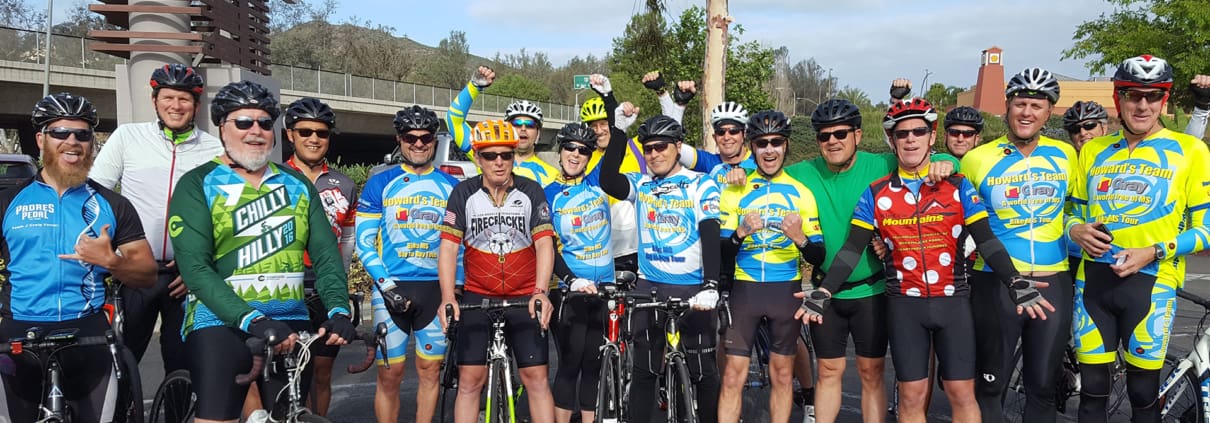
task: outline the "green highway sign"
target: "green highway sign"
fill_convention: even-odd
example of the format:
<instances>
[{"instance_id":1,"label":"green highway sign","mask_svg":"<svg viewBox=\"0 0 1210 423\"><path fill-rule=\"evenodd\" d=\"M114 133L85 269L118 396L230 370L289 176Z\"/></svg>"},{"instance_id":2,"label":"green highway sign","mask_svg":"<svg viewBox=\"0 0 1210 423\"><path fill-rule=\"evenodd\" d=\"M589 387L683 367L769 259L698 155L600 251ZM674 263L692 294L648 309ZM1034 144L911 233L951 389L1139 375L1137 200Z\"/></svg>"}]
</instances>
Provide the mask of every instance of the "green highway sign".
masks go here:
<instances>
[{"instance_id":1,"label":"green highway sign","mask_svg":"<svg viewBox=\"0 0 1210 423\"><path fill-rule=\"evenodd\" d=\"M579 90L580 89L586 89L590 88L589 75L573 75L573 89Z\"/></svg>"}]
</instances>

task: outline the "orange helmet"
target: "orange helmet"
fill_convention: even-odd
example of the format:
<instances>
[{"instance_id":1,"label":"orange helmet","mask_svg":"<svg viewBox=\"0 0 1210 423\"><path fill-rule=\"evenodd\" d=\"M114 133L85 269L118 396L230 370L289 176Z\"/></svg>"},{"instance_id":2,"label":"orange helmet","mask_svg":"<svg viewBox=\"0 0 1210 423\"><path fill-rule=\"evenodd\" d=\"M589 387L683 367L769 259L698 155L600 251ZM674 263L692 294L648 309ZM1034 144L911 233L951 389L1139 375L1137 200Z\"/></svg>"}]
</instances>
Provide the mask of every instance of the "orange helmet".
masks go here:
<instances>
[{"instance_id":1,"label":"orange helmet","mask_svg":"<svg viewBox=\"0 0 1210 423\"><path fill-rule=\"evenodd\" d=\"M504 120L487 120L479 123L473 128L472 135L472 148L477 151L485 147L500 146L515 148L518 143L518 137L511 123Z\"/></svg>"}]
</instances>

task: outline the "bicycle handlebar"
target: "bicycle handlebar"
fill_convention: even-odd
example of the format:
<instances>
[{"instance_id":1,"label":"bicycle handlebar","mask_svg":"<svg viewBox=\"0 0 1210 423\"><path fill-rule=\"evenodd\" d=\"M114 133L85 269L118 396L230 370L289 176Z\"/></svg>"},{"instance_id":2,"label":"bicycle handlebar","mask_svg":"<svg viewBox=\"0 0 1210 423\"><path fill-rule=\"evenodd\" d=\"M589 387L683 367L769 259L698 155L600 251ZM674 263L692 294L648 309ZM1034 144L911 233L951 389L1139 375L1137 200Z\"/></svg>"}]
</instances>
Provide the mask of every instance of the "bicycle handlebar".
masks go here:
<instances>
[{"instance_id":1,"label":"bicycle handlebar","mask_svg":"<svg viewBox=\"0 0 1210 423\"><path fill-rule=\"evenodd\" d=\"M528 308L528 299L522 301L500 300L493 300L484 298L479 304L459 304L459 310L483 310L487 311L498 310L502 310L514 308ZM537 305L539 309L541 305L539 300Z\"/></svg>"},{"instance_id":2,"label":"bicycle handlebar","mask_svg":"<svg viewBox=\"0 0 1210 423\"><path fill-rule=\"evenodd\" d=\"M48 350L67 347L76 347L110 345L110 338L107 336L90 336L86 337L78 337L26 340L22 339L10 341L6 343L0 344L0 354L23 354L25 350L29 349L34 350Z\"/></svg>"},{"instance_id":3,"label":"bicycle handlebar","mask_svg":"<svg viewBox=\"0 0 1210 423\"><path fill-rule=\"evenodd\" d=\"M356 339L365 342L367 349L366 359L361 363L347 365L346 371L352 374L364 372L373 364L376 352L381 352L384 359L385 367L390 370L390 365L387 359L385 340L388 330L387 325L383 322L378 324L373 332L365 331L358 331Z\"/></svg>"},{"instance_id":4,"label":"bicycle handlebar","mask_svg":"<svg viewBox=\"0 0 1210 423\"><path fill-rule=\"evenodd\" d=\"M258 373L264 372L267 380L268 374L268 368L264 368L264 362L270 348L277 336L273 330L267 330L265 338L253 337L249 337L244 343L252 353L252 365L250 369L247 373L236 375L235 381L238 385L245 386L257 379Z\"/></svg>"},{"instance_id":5,"label":"bicycle handlebar","mask_svg":"<svg viewBox=\"0 0 1210 423\"><path fill-rule=\"evenodd\" d=\"M1201 306L1209 311L1210 311L1210 301L1195 294L1189 292L1186 290L1182 289L1177 291L1177 296L1190 301Z\"/></svg>"}]
</instances>

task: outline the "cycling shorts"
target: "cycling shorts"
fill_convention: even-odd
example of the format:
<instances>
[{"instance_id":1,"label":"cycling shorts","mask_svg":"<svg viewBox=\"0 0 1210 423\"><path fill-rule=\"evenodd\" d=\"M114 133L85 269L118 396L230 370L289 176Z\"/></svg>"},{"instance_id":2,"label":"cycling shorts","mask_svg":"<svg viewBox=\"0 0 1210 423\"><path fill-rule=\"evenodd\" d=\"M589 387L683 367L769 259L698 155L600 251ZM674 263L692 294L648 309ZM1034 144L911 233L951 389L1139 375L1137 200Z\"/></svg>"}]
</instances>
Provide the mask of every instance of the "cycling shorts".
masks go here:
<instances>
[{"instance_id":1,"label":"cycling shorts","mask_svg":"<svg viewBox=\"0 0 1210 423\"><path fill-rule=\"evenodd\" d=\"M513 308L504 312L505 328L505 340L518 368L547 365L549 353L548 341L541 330L538 320L531 318L527 308ZM474 366L487 365L487 349L492 339L492 321L483 310L466 310L461 312L456 339L456 351L459 365ZM507 300L511 301L528 301L528 297L490 297L466 291L461 304L478 304L485 298L495 301Z\"/></svg>"},{"instance_id":2,"label":"cycling shorts","mask_svg":"<svg viewBox=\"0 0 1210 423\"><path fill-rule=\"evenodd\" d=\"M109 421L113 414L112 407L116 401L117 387L112 366L113 359L105 345L67 348L58 353L62 377L60 386L63 396L74 415L72 421L81 422ZM44 371L36 356L28 353L18 355L0 355L0 377L3 381L5 395L1 399L8 415L0 414L0 421L32 422L37 420L40 406L46 397L43 389ZM8 319L0 320L0 339L7 340L25 337L28 330L35 327L41 328L43 336L59 329L75 328L77 337L103 336L110 327L104 313L95 313L86 317L58 322L31 322Z\"/></svg>"},{"instance_id":3,"label":"cycling shorts","mask_svg":"<svg viewBox=\"0 0 1210 423\"><path fill-rule=\"evenodd\" d=\"M429 360L441 360L445 354L447 343L437 311L441 302L440 285L435 282L406 282L397 284L403 291L403 295L411 301L408 311L402 314L393 315L387 311L384 301L378 289L373 289L371 301L374 327L384 322L389 330L385 339L387 356L383 357L380 350L376 355L376 363L381 366L388 362L393 365L405 361L409 335L414 335L416 339L415 351L418 358Z\"/></svg>"},{"instance_id":4,"label":"cycling shorts","mask_svg":"<svg viewBox=\"0 0 1210 423\"><path fill-rule=\"evenodd\" d=\"M196 396L195 417L199 419L232 420L239 418L249 386L235 383L235 376L251 371L252 353L244 343L251 335L238 329L225 326L213 326L190 332L186 337L185 344L189 359L189 371L194 392ZM263 402L273 398L286 386L286 372L274 372L268 381L258 376L257 383ZM309 331L310 321L283 321L295 331ZM304 373L300 386L305 401L310 384L310 367ZM267 362L265 366L273 365Z\"/></svg>"},{"instance_id":5,"label":"cycling shorts","mask_svg":"<svg viewBox=\"0 0 1210 423\"><path fill-rule=\"evenodd\" d=\"M304 272L304 301L307 307L312 333L317 333L321 327L327 320L327 310L323 303L321 298L315 293L314 286L316 276L313 270L309 268ZM314 357L322 357L333 358L337 356L339 352L340 346L336 345L328 345L322 342L317 342L312 345L311 350ZM356 324L359 322L352 322Z\"/></svg>"},{"instance_id":6,"label":"cycling shorts","mask_svg":"<svg viewBox=\"0 0 1210 423\"><path fill-rule=\"evenodd\" d=\"M764 318L768 320L769 338L769 352L790 356L795 355L802 323L793 317L802 302L793 294L801 290L801 281L779 282L755 282L735 281L729 298L731 314L731 327L727 329L724 338L724 346L728 355L749 356L756 339L757 330Z\"/></svg>"},{"instance_id":7,"label":"cycling shorts","mask_svg":"<svg viewBox=\"0 0 1210 423\"><path fill-rule=\"evenodd\" d=\"M845 358L848 346L848 338L852 337L857 356L867 358L885 358L888 346L887 311L887 298L885 294L880 293L868 297L853 299L841 299L833 298L823 314L823 324L810 324L811 338L817 357L823 359Z\"/></svg>"},{"instance_id":8,"label":"cycling shorts","mask_svg":"<svg viewBox=\"0 0 1210 423\"><path fill-rule=\"evenodd\" d=\"M897 380L903 382L922 380L928 377L930 343L936 352L940 378L944 380L973 380L976 372L974 329L970 299L966 297L933 297L929 298L896 297L887 299L887 313L891 353Z\"/></svg>"},{"instance_id":9,"label":"cycling shorts","mask_svg":"<svg viewBox=\"0 0 1210 423\"><path fill-rule=\"evenodd\" d=\"M1119 344L1125 344L1125 361L1134 366L1149 370L1158 370L1162 367L1168 344L1168 336L1176 309L1176 297L1175 284L1157 283L1155 276L1139 272L1124 278L1118 277L1108 264L1085 261L1082 276L1076 280L1075 308L1073 320L1074 340L1078 361L1083 364L1106 364L1114 362Z\"/></svg>"}]
</instances>

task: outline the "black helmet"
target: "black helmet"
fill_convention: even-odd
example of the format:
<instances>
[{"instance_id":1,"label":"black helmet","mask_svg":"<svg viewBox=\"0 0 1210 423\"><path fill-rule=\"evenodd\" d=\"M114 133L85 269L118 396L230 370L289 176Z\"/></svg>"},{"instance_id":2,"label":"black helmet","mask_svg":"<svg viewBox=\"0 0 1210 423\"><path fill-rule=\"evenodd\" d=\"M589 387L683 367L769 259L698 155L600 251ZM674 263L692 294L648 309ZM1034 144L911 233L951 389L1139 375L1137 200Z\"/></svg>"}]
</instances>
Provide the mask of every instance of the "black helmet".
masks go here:
<instances>
[{"instance_id":1,"label":"black helmet","mask_svg":"<svg viewBox=\"0 0 1210 423\"><path fill-rule=\"evenodd\" d=\"M229 113L238 109L253 108L262 110L268 113L272 119L278 119L280 112L278 100L264 87L254 82L248 81L241 81L231 83L221 88L211 101L210 110L212 123L217 126L221 125L224 120Z\"/></svg>"},{"instance_id":2,"label":"black helmet","mask_svg":"<svg viewBox=\"0 0 1210 423\"><path fill-rule=\"evenodd\" d=\"M158 92L160 88L170 88L189 92L193 94L196 100L204 91L204 80L193 68L177 63L170 63L156 69L152 74L150 80L150 86L153 90L153 95Z\"/></svg>"},{"instance_id":3,"label":"black helmet","mask_svg":"<svg viewBox=\"0 0 1210 423\"><path fill-rule=\"evenodd\" d=\"M81 120L87 122L91 127L95 127L98 123L97 111L87 98L69 93L63 92L57 94L49 95L38 101L33 108L31 120L35 127L40 130L53 121L62 119Z\"/></svg>"},{"instance_id":4,"label":"black helmet","mask_svg":"<svg viewBox=\"0 0 1210 423\"><path fill-rule=\"evenodd\" d=\"M862 124L862 119L859 108L847 99L834 98L836 99L830 99L817 106L811 117L811 121L813 128L817 131L828 126L840 124L847 124L852 126L853 128L860 129Z\"/></svg>"},{"instance_id":5,"label":"black helmet","mask_svg":"<svg viewBox=\"0 0 1210 423\"><path fill-rule=\"evenodd\" d=\"M1102 106L1095 102L1089 101L1077 101L1064 113L1063 120L1063 127L1069 132L1073 132L1079 123L1088 120L1107 120L1108 116L1107 112Z\"/></svg>"},{"instance_id":6,"label":"black helmet","mask_svg":"<svg viewBox=\"0 0 1210 423\"><path fill-rule=\"evenodd\" d=\"M685 133L683 127L674 119L665 115L656 115L641 124L638 130L638 138L640 143L644 143L656 139L662 139L676 141L682 141Z\"/></svg>"},{"instance_id":7,"label":"black helmet","mask_svg":"<svg viewBox=\"0 0 1210 423\"><path fill-rule=\"evenodd\" d=\"M745 132L748 139L754 139L766 135L777 135L789 137L791 133L791 125L789 121L783 113L778 111L769 110L755 113L749 118Z\"/></svg>"},{"instance_id":8,"label":"black helmet","mask_svg":"<svg viewBox=\"0 0 1210 423\"><path fill-rule=\"evenodd\" d=\"M394 127L397 133L403 133L412 130L426 130L432 133L436 133L440 126L440 121L435 113L428 109L418 105L413 106L399 110L395 115L393 122Z\"/></svg>"},{"instance_id":9,"label":"black helmet","mask_svg":"<svg viewBox=\"0 0 1210 423\"><path fill-rule=\"evenodd\" d=\"M959 124L973 127L977 132L981 132L984 126L984 120L982 114L975 108L967 106L960 106L948 112L944 118L944 128L948 128L952 125Z\"/></svg>"},{"instance_id":10,"label":"black helmet","mask_svg":"<svg viewBox=\"0 0 1210 423\"><path fill-rule=\"evenodd\" d=\"M575 142L582 143L591 147L595 147L598 138L596 133L588 125L581 123L569 123L561 128L556 137L556 142L560 145L571 142Z\"/></svg>"},{"instance_id":11,"label":"black helmet","mask_svg":"<svg viewBox=\"0 0 1210 423\"><path fill-rule=\"evenodd\" d=\"M325 123L330 128L335 128L335 115L332 109L326 104L315 98L309 97L305 97L290 104L285 111L284 123L287 128L293 128L296 123L301 120L310 120Z\"/></svg>"}]
</instances>

